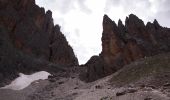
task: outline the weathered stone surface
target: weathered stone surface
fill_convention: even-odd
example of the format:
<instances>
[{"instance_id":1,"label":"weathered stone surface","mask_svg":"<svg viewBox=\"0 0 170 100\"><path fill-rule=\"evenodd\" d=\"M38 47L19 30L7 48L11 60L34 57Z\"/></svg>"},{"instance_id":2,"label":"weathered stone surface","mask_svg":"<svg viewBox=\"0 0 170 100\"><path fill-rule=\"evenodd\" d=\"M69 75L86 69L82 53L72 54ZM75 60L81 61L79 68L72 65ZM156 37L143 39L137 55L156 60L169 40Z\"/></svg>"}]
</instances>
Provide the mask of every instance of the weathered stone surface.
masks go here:
<instances>
[{"instance_id":1,"label":"weathered stone surface","mask_svg":"<svg viewBox=\"0 0 170 100\"><path fill-rule=\"evenodd\" d=\"M9 31L9 35L12 42L15 47L26 53L34 56L40 58L52 61L55 63L68 64L78 64L77 58L75 56L72 49L69 45L64 35L60 32L60 28L56 28L53 23L52 14L52 12L50 11L45 12L44 8L41 8L36 5L35 4L35 0L5 0L7 1L1 0L1 4L0 15L1 13L0 20L0 25L4 26ZM54 57L50 57L50 52L54 52L52 53L56 55ZM52 44L55 42L55 43L59 42L61 43L60 45L56 45ZM61 50L63 50L63 54L61 54L57 52ZM56 49L50 49L52 48L58 48ZM58 60L58 59L62 59L63 60ZM59 58L56 56L60 56Z\"/></svg>"},{"instance_id":2,"label":"weathered stone surface","mask_svg":"<svg viewBox=\"0 0 170 100\"><path fill-rule=\"evenodd\" d=\"M74 54L73 50L72 49L68 43L64 35L59 31L60 29L61 28L57 25L55 26L53 31L54 31L50 45L51 54L49 55L51 55L49 59L50 61L55 63L55 62L59 64L63 64L71 66L78 65L78 61Z\"/></svg>"},{"instance_id":3,"label":"weathered stone surface","mask_svg":"<svg viewBox=\"0 0 170 100\"><path fill-rule=\"evenodd\" d=\"M103 71L106 71L104 69L105 67L103 66L105 66L102 59L100 58L102 57L96 56L92 56L90 59L85 65L85 66L89 67L87 69L87 73L85 77L85 80L88 81L92 81L104 76L105 75L107 74Z\"/></svg>"},{"instance_id":4,"label":"weathered stone surface","mask_svg":"<svg viewBox=\"0 0 170 100\"><path fill-rule=\"evenodd\" d=\"M115 72L120 69L125 65L130 63L138 59L142 58L146 56L151 56L162 53L169 52L170 50L170 43L169 45L170 39L170 30L169 28L165 28L159 25L159 24L155 19L153 23L150 22L149 21L145 27L144 22L135 15L131 14L127 17L125 21L125 25L123 25L121 20L118 21L118 25L116 25L114 21L113 21L106 15L104 15L103 19L103 23L102 44L102 51L97 58L98 59L92 59L93 57L84 65L87 67L87 80L89 81L93 81L102 77L110 74ZM92 63L88 64L90 63L88 62L94 62ZM97 63L100 62L100 64Z\"/></svg>"},{"instance_id":5,"label":"weathered stone surface","mask_svg":"<svg viewBox=\"0 0 170 100\"><path fill-rule=\"evenodd\" d=\"M122 59L121 55L122 56L121 50L122 52L123 43L119 36L119 32L118 28L115 23L116 22L114 22L106 15L104 15L103 24L102 42L102 51L100 55L103 59L105 63L108 67L110 67L108 71L112 71L111 72L114 70L117 70L119 66L119 63L114 63L119 61L116 60L120 60ZM115 65L115 67L111 66L114 65Z\"/></svg>"},{"instance_id":6,"label":"weathered stone surface","mask_svg":"<svg viewBox=\"0 0 170 100\"><path fill-rule=\"evenodd\" d=\"M0 0L0 34L0 68L0 77L5 75L8 76L11 72L15 77L14 73L20 72L33 72L47 65L43 63L42 66L40 66L42 62L51 62L65 66L71 66L78 65L78 61L74 54L73 50L68 43L64 35L62 34L58 25L55 26L53 22L52 16L52 12L50 11L45 12L44 8L40 8L35 4L35 0ZM35 64L37 60L33 61L33 59L38 59L37 61L41 61L40 65ZM22 64L23 59L24 60L24 64ZM27 59L27 56L29 56L29 59ZM36 67L32 67L36 65L38 66ZM17 56L20 55L22 56Z\"/></svg>"}]
</instances>

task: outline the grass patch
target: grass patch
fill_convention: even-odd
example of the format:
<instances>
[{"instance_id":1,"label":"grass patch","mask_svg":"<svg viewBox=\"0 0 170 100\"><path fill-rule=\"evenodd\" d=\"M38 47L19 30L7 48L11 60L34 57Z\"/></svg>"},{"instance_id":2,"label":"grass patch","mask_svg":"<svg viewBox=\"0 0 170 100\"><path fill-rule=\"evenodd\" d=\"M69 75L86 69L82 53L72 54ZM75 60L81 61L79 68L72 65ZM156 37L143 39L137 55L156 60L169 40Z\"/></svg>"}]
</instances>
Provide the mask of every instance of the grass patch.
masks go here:
<instances>
[{"instance_id":1,"label":"grass patch","mask_svg":"<svg viewBox=\"0 0 170 100\"><path fill-rule=\"evenodd\" d=\"M142 78L151 76L156 75L162 73L169 72L170 74L170 53L168 53L166 54L156 55L156 56L144 58L134 62L126 66L116 73L114 74L110 81L113 85L120 86L132 83L133 82L135 82Z\"/></svg>"}]
</instances>

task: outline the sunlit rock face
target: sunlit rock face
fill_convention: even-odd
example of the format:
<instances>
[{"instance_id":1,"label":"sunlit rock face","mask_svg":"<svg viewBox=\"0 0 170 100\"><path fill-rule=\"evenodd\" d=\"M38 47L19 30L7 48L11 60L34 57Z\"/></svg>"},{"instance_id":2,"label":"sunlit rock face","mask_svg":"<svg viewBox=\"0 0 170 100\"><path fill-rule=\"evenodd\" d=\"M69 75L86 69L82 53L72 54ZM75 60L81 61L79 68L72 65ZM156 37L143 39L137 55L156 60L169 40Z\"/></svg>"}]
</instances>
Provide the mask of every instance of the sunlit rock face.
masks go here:
<instances>
[{"instance_id":1,"label":"sunlit rock face","mask_svg":"<svg viewBox=\"0 0 170 100\"><path fill-rule=\"evenodd\" d=\"M159 23L155 20L153 23L149 22L145 26L143 22L143 21L136 16L136 15L131 14L127 17L125 21L125 25L123 25L121 20L118 21L118 25L116 25L114 21L113 21L106 15L104 15L103 20L103 24L102 43L102 51L96 59L93 57L84 65L87 66L86 80L89 81L93 81L102 77L110 74L115 72L120 69L125 65L130 63L136 60L147 56L151 56L162 53L169 52L170 50L170 44L169 46L170 40L170 30L169 28L165 28L159 25ZM97 63L100 62L100 64ZM95 63L90 63L93 62Z\"/></svg>"},{"instance_id":2,"label":"sunlit rock face","mask_svg":"<svg viewBox=\"0 0 170 100\"><path fill-rule=\"evenodd\" d=\"M59 24L58 26L53 24L52 12L50 11L45 12L44 8L40 8L35 4L35 0L0 0L0 55L0 80L3 80L8 77L8 80L10 77L10 80L16 77L18 72L30 73L41 70L46 70L57 71L57 70L54 65L52 69L48 66L48 62L50 62L61 65L61 67L64 66L73 66L78 65L78 61L71 47L68 43L64 35L61 33Z\"/></svg>"}]
</instances>

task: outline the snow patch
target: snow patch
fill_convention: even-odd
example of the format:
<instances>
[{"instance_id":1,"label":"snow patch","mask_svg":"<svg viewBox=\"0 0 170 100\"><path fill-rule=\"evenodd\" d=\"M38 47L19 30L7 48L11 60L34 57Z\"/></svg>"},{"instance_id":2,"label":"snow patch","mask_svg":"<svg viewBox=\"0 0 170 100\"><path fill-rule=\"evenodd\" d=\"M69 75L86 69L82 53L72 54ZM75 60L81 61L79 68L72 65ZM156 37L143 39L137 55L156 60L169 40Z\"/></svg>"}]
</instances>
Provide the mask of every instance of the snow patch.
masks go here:
<instances>
[{"instance_id":1,"label":"snow patch","mask_svg":"<svg viewBox=\"0 0 170 100\"><path fill-rule=\"evenodd\" d=\"M26 75L22 73L19 73L19 77L15 79L10 83L12 84L7 85L4 87L0 88L1 89L8 89L17 90L21 90L29 86L32 82L42 79L43 80L48 79L48 76L51 75L51 74L45 71L41 71L34 73L30 75Z\"/></svg>"}]
</instances>

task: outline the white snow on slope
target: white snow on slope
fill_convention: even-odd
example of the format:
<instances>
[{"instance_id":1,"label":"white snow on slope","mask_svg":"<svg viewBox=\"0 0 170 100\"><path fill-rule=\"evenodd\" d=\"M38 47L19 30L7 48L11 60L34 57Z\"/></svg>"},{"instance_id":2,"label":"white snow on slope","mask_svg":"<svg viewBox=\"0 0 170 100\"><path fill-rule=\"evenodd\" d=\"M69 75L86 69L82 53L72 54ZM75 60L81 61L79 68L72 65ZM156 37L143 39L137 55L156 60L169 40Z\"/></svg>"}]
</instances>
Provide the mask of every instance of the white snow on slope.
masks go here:
<instances>
[{"instance_id":1,"label":"white snow on slope","mask_svg":"<svg viewBox=\"0 0 170 100\"><path fill-rule=\"evenodd\" d=\"M49 78L47 77L51 74L45 71L40 71L35 73L34 73L30 75L26 75L22 73L19 73L19 77L15 79L10 83L12 84L7 85L4 87L0 88L1 89L8 89L17 90L21 90L25 88L31 84L33 82L41 79L44 80Z\"/></svg>"}]
</instances>

